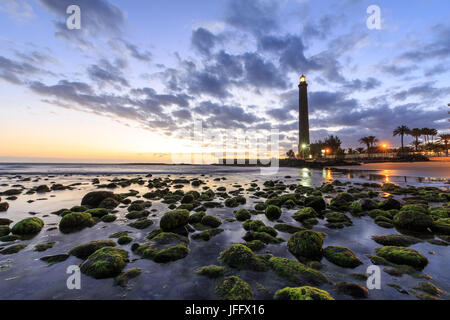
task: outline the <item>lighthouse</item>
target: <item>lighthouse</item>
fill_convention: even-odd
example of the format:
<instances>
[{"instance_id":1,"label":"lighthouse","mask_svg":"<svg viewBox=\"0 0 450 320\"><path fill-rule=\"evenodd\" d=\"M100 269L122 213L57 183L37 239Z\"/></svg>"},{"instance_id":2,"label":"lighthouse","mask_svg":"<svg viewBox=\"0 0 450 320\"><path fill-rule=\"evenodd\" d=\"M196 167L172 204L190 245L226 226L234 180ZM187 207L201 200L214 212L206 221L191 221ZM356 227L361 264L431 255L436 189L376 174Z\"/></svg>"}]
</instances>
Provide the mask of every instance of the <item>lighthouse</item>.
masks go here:
<instances>
[{"instance_id":1,"label":"lighthouse","mask_svg":"<svg viewBox=\"0 0 450 320\"><path fill-rule=\"evenodd\" d=\"M305 157L308 152L309 147L310 143L309 130L309 121L308 98L308 94L307 89L308 85L306 81L306 78L303 74L300 78L299 91L299 156Z\"/></svg>"}]
</instances>

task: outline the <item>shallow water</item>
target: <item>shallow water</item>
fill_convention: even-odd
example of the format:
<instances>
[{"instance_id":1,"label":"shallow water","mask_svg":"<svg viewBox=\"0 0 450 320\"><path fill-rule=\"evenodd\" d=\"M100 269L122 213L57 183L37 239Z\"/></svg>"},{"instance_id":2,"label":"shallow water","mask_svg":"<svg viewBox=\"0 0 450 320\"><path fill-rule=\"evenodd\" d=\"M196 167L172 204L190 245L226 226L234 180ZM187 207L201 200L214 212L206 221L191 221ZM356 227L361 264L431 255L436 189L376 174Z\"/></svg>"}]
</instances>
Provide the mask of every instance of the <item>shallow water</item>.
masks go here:
<instances>
[{"instance_id":1,"label":"shallow water","mask_svg":"<svg viewBox=\"0 0 450 320\"><path fill-rule=\"evenodd\" d=\"M31 240L23 242L29 245L19 253L0 257L0 299L218 299L214 292L217 281L194 274L198 267L217 263L218 254L235 242L244 242L241 238L245 232L241 222L228 222L224 219L234 217L235 208L224 208L208 209L207 213L222 218L224 232L214 237L209 242L191 240L189 246L190 252L186 258L167 264L158 264L150 260L141 259L130 251L130 245L118 246L129 251L130 261L125 268L142 268L142 274L130 282L127 288L113 286L113 279L97 280L81 275L81 290L68 290L66 284L67 277L66 268L70 265L79 265L81 260L72 256L66 261L49 266L38 258L47 255L65 253L75 246L93 240L108 239L108 235L117 231L130 230L136 242L145 242L145 236L159 225L159 220L163 213L169 211L166 204L154 200L151 209L158 210L149 216L155 223L144 231L127 227L126 208L118 208L118 219L112 223L101 223L76 233L64 235L57 229L48 231L59 223L60 217L48 213L61 209L79 205L84 194L98 189L91 184L91 179L97 176L102 184L114 178L131 178L153 173L153 177L166 177L169 173L172 177L201 178L214 190L220 186L225 186L229 192L234 189L232 185L239 184L246 188L255 180L261 188L264 181L278 179L283 180L287 184L299 183L306 186L319 186L325 181L336 180L358 182L375 181L380 182L385 181L385 177L363 173L345 174L324 170L282 168L276 176L262 176L256 168L230 168L203 166L111 166L59 165L52 169L52 165L11 165L6 170L3 164L0 179L0 191L6 190L18 183L27 188L34 186L56 182L65 185L80 183L75 190L52 191L43 195L20 195L16 201L9 201L10 207L7 213L0 213L0 217L7 217L15 222L30 216L29 212L33 212L46 222L43 230ZM374 254L374 249L379 247L370 237L376 234L393 234L398 232L394 229L384 229L376 225L369 217L352 218L354 225L343 229L333 230L325 227L323 219L313 230L327 233L323 246L342 245L351 249L365 264L353 269L341 268L322 258L323 268L321 272L332 282L345 280L356 281L348 276L352 273L364 273L371 262L364 254ZM450 248L423 242L410 247L422 253L431 261L422 272L432 277L431 283L450 293L450 275L448 267ZM249 283L256 299L271 299L276 291L292 284L271 272L232 271L228 273L237 275ZM382 290L370 290L368 299L417 299L413 294L401 294L386 284L395 283L408 290L424 280L405 275L395 278L382 271ZM430 185L447 188L446 181L425 180L390 176L390 180L396 183L421 186ZM294 258L289 252L285 243L270 245L257 253L270 253L276 256ZM56 240L56 246L44 252L32 251L35 244ZM149 192L147 187L134 184L128 187L113 189L117 194L132 189L142 194ZM297 211L283 208L282 220L286 223L302 226L290 217ZM321 287L337 299L349 299L352 297L339 295L330 283ZM244 191L248 204L238 207L252 209L259 200L251 198L251 194ZM266 225L274 226L277 222L269 222L263 214L252 218L263 220ZM19 176L32 178L30 182L18 182ZM278 236L288 240L289 234L279 232ZM212 181L217 177L227 177L222 182ZM183 190L197 189L186 185ZM32 204L27 200L36 200Z\"/></svg>"}]
</instances>

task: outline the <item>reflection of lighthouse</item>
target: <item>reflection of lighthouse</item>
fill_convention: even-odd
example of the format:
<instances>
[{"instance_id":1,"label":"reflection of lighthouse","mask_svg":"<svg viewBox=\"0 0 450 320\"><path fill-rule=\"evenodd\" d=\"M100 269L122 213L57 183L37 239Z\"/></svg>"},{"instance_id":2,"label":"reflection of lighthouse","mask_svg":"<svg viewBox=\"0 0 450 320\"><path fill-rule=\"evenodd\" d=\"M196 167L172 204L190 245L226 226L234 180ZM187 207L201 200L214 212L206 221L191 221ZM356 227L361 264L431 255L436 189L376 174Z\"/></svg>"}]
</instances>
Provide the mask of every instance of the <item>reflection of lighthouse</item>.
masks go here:
<instances>
[{"instance_id":1,"label":"reflection of lighthouse","mask_svg":"<svg viewBox=\"0 0 450 320\"><path fill-rule=\"evenodd\" d=\"M300 79L299 90L299 154L304 156L307 148L308 148L310 143L309 130L309 120L308 101L307 90L308 84L306 83L306 79L303 74Z\"/></svg>"}]
</instances>

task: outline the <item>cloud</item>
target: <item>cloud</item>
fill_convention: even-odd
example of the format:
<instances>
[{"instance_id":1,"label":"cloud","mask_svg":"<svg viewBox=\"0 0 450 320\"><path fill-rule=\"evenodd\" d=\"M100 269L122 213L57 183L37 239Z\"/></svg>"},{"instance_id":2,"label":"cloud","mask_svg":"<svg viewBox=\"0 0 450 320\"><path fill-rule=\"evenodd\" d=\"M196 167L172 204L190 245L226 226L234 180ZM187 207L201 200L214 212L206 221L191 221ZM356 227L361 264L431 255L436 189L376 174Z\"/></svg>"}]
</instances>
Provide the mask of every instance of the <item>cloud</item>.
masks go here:
<instances>
[{"instance_id":1,"label":"cloud","mask_svg":"<svg viewBox=\"0 0 450 320\"><path fill-rule=\"evenodd\" d=\"M34 66L30 63L26 62L15 61L0 55L0 79L2 79L13 84L22 84L30 75L34 75L44 73L46 72Z\"/></svg>"},{"instance_id":2,"label":"cloud","mask_svg":"<svg viewBox=\"0 0 450 320\"><path fill-rule=\"evenodd\" d=\"M2 2L0 2L0 11L4 11L15 19L18 20L27 20L33 18L35 15L34 11L31 5L25 0L2 0Z\"/></svg>"},{"instance_id":3,"label":"cloud","mask_svg":"<svg viewBox=\"0 0 450 320\"><path fill-rule=\"evenodd\" d=\"M436 25L431 28L430 33L434 36L433 40L427 43L420 46L416 49L407 51L400 55L400 58L414 62L422 62L427 60L436 59L445 59L450 57L450 25L441 23Z\"/></svg>"},{"instance_id":4,"label":"cloud","mask_svg":"<svg viewBox=\"0 0 450 320\"><path fill-rule=\"evenodd\" d=\"M95 48L94 44L86 38L98 38L104 36L120 35L123 31L125 20L125 16L119 8L104 0L37 0L41 5L49 11L58 16L61 20L55 21L54 23L56 30L55 35L56 37L67 41L82 48ZM66 25L66 20L68 17L66 10L71 5L78 5L81 10L81 30L69 30Z\"/></svg>"},{"instance_id":5,"label":"cloud","mask_svg":"<svg viewBox=\"0 0 450 320\"><path fill-rule=\"evenodd\" d=\"M226 10L225 21L229 24L243 31L250 32L254 34L265 34L269 32L277 30L279 27L279 13L280 9L279 5L279 1L269 0L230 0Z\"/></svg>"},{"instance_id":6,"label":"cloud","mask_svg":"<svg viewBox=\"0 0 450 320\"><path fill-rule=\"evenodd\" d=\"M130 85L128 81L123 77L122 69L126 66L126 62L119 59L115 61L114 65L105 59L101 59L98 64L95 64L88 67L87 72L90 78L97 83L99 87L103 87L106 85L110 85L119 90L123 87L129 87Z\"/></svg>"},{"instance_id":7,"label":"cloud","mask_svg":"<svg viewBox=\"0 0 450 320\"><path fill-rule=\"evenodd\" d=\"M211 50L215 48L216 43L219 41L219 37L215 35L209 31L204 28L198 28L192 32L191 41L191 43L195 50L196 50L200 53L206 56L208 56L211 54Z\"/></svg>"}]
</instances>

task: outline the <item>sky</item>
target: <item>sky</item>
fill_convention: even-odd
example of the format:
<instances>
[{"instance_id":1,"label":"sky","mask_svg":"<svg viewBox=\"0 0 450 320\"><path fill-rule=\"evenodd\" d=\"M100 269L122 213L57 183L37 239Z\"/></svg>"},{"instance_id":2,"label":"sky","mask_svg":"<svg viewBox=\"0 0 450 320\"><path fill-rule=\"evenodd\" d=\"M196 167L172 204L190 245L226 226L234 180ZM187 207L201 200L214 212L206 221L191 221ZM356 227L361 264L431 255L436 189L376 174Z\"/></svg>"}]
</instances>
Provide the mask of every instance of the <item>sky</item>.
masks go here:
<instances>
[{"instance_id":1,"label":"sky","mask_svg":"<svg viewBox=\"0 0 450 320\"><path fill-rule=\"evenodd\" d=\"M151 0L0 0L0 161L73 162L168 162L171 152L197 152L207 145L214 151L221 146L213 136L199 144L192 142L194 121L202 121L203 129L238 136L267 138L272 130L278 130L281 155L290 149L298 149L298 84L301 73L308 77L311 142L336 134L343 142L343 147L361 148L358 139L371 134L395 147L401 140L391 134L397 126L437 128L441 134L449 130L448 114L450 99L450 2L446 0L389 1L385 0L219 0ZM81 10L81 30L68 30L66 8L77 4ZM369 29L366 23L369 5L380 6L381 29Z\"/></svg>"}]
</instances>

